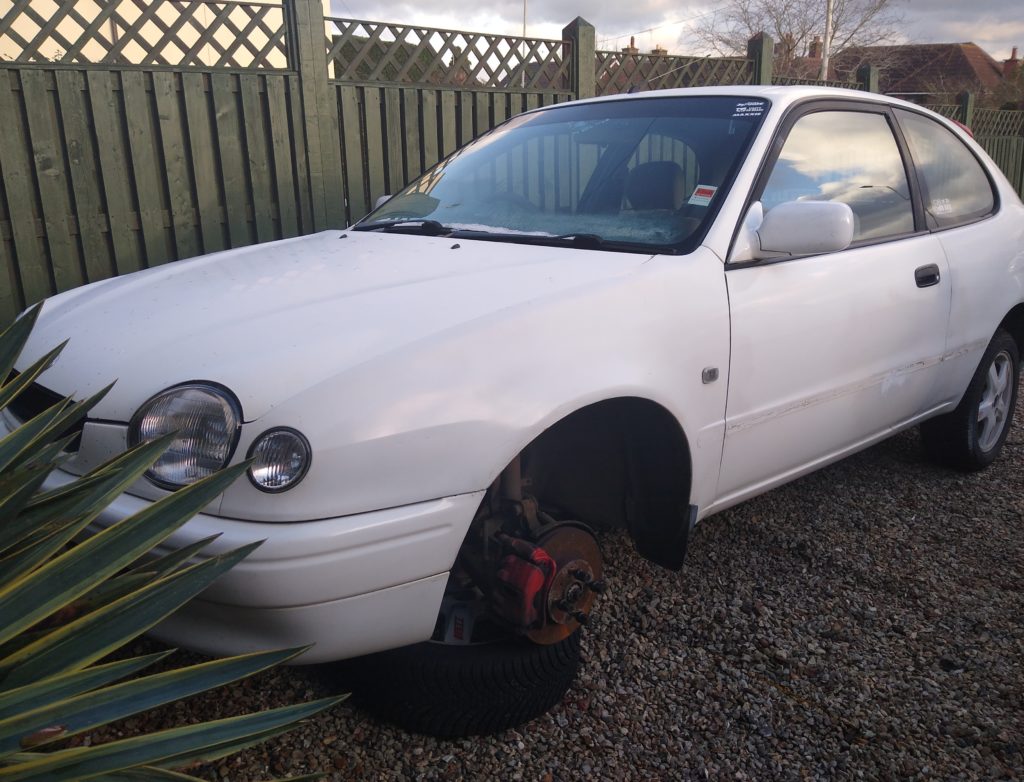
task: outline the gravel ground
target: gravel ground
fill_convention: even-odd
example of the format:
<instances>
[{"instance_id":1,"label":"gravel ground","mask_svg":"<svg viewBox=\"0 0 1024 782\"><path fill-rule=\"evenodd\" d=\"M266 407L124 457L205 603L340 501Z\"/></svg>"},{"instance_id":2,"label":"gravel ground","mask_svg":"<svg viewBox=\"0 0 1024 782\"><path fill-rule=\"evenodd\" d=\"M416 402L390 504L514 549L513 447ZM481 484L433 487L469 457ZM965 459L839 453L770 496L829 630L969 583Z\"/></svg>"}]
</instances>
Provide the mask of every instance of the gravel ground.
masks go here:
<instances>
[{"instance_id":1,"label":"gravel ground","mask_svg":"<svg viewBox=\"0 0 1024 782\"><path fill-rule=\"evenodd\" d=\"M926 463L914 431L703 522L696 530L684 570L673 574L639 559L621 533L603 537L611 587L585 635L582 674L561 705L534 722L500 735L448 742L403 733L344 704L287 736L205 769L208 779L240 781L313 771L328 771L331 779L673 780L677 779L916 778L1021 778L1024 771L1024 428L1013 429L1001 460L985 473L961 476ZM331 692L320 670L283 669L129 722L124 730L151 729L324 696Z\"/></svg>"}]
</instances>

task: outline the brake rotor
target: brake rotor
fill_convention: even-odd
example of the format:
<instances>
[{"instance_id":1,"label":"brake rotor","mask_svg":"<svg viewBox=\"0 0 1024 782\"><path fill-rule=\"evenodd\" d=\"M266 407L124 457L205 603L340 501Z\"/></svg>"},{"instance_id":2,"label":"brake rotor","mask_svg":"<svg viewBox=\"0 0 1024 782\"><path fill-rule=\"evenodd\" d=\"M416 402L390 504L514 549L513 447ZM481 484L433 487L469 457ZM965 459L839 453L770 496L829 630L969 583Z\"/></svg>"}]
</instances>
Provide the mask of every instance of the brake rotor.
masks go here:
<instances>
[{"instance_id":1,"label":"brake rotor","mask_svg":"<svg viewBox=\"0 0 1024 782\"><path fill-rule=\"evenodd\" d=\"M573 633L588 616L600 587L603 587L603 562L599 546L589 529L580 524L569 522L551 526L541 534L536 542L556 562L556 571L547 595L544 625L528 632L527 637L539 644L552 644L563 640Z\"/></svg>"}]
</instances>

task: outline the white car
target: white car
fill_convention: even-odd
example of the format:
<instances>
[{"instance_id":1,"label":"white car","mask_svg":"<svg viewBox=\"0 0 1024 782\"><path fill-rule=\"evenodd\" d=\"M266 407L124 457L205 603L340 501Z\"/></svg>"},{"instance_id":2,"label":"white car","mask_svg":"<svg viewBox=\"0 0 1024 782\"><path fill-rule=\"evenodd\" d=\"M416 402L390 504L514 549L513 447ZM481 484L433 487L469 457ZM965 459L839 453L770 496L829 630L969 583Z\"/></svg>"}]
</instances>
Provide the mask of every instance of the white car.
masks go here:
<instances>
[{"instance_id":1,"label":"white car","mask_svg":"<svg viewBox=\"0 0 1024 782\"><path fill-rule=\"evenodd\" d=\"M579 633L605 584L594 529L625 526L642 555L670 568L681 567L692 526L705 517L918 424L933 455L963 469L982 469L998 455L1011 424L1024 339L1024 204L977 144L956 125L912 104L872 94L820 88L729 87L656 92L563 104L521 114L452 155L351 228L217 253L74 289L46 302L21 368L64 339L72 340L34 393L86 395L119 380L84 424L77 453L51 481L67 481L134 444L178 429L176 444L104 517L106 523L227 465L252 457L251 471L171 538L179 546L222 532L213 552L266 538L264 546L155 632L170 643L218 654L314 642L304 663L357 657L361 680L374 681L370 706L413 729L446 736L500 729L536 715L559 700L577 670Z\"/></svg>"}]
</instances>

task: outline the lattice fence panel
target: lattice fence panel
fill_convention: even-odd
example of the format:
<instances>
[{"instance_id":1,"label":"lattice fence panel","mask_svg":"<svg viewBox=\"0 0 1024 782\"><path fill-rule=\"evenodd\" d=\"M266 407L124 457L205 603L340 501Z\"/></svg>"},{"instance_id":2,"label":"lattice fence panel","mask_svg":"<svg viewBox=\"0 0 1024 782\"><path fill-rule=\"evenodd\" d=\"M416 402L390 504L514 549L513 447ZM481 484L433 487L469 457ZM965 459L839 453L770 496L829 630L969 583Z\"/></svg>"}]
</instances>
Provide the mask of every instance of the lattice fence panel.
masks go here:
<instances>
[{"instance_id":1,"label":"lattice fence panel","mask_svg":"<svg viewBox=\"0 0 1024 782\"><path fill-rule=\"evenodd\" d=\"M1003 136L1010 137L1024 135L1024 111L989 109L975 109L971 128L976 136Z\"/></svg>"},{"instance_id":2,"label":"lattice fence panel","mask_svg":"<svg viewBox=\"0 0 1024 782\"><path fill-rule=\"evenodd\" d=\"M782 86L808 86L831 87L853 89L857 89L859 85L855 82L850 82L839 80L820 80L809 78L804 78L784 76L774 76L772 80L773 85Z\"/></svg>"},{"instance_id":3,"label":"lattice fence panel","mask_svg":"<svg viewBox=\"0 0 1024 782\"><path fill-rule=\"evenodd\" d=\"M38 62L258 69L287 69L284 11L281 3L228 0L15 0L8 3L10 7L0 18L0 60Z\"/></svg>"},{"instance_id":4,"label":"lattice fence panel","mask_svg":"<svg viewBox=\"0 0 1024 782\"><path fill-rule=\"evenodd\" d=\"M349 19L326 18L329 75L331 79L344 82L408 84L468 88L521 89L532 92L563 92L569 89L571 44L561 41L504 36Z\"/></svg>"},{"instance_id":5,"label":"lattice fence panel","mask_svg":"<svg viewBox=\"0 0 1024 782\"><path fill-rule=\"evenodd\" d=\"M960 106L955 104L935 104L924 107L949 119L957 121L962 121L962 111Z\"/></svg>"},{"instance_id":6,"label":"lattice fence panel","mask_svg":"<svg viewBox=\"0 0 1024 782\"><path fill-rule=\"evenodd\" d=\"M595 60L596 90L598 95L622 94L632 91L667 89L686 87L749 84L752 78L752 66L749 60L732 58L697 58L649 54L631 54L613 51L597 51Z\"/></svg>"}]
</instances>

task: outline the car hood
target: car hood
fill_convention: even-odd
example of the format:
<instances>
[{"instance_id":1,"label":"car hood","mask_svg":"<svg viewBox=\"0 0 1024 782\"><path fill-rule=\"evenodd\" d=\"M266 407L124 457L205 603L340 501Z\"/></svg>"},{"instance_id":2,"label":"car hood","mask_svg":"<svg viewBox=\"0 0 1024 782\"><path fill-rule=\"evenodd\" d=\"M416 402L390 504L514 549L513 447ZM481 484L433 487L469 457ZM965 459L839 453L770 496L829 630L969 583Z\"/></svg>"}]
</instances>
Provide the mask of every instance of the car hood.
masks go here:
<instances>
[{"instance_id":1,"label":"car hood","mask_svg":"<svg viewBox=\"0 0 1024 782\"><path fill-rule=\"evenodd\" d=\"M246 421L254 420L301 391L360 364L473 323L499 311L593 285L633 271L650 256L478 241L332 230L305 237L217 253L86 286L49 299L20 361L19 369L66 338L71 341L41 383L63 394L88 395L117 378L115 388L92 410L92 418L126 422L143 401L166 387L196 379L221 383L237 394Z\"/></svg>"}]
</instances>

